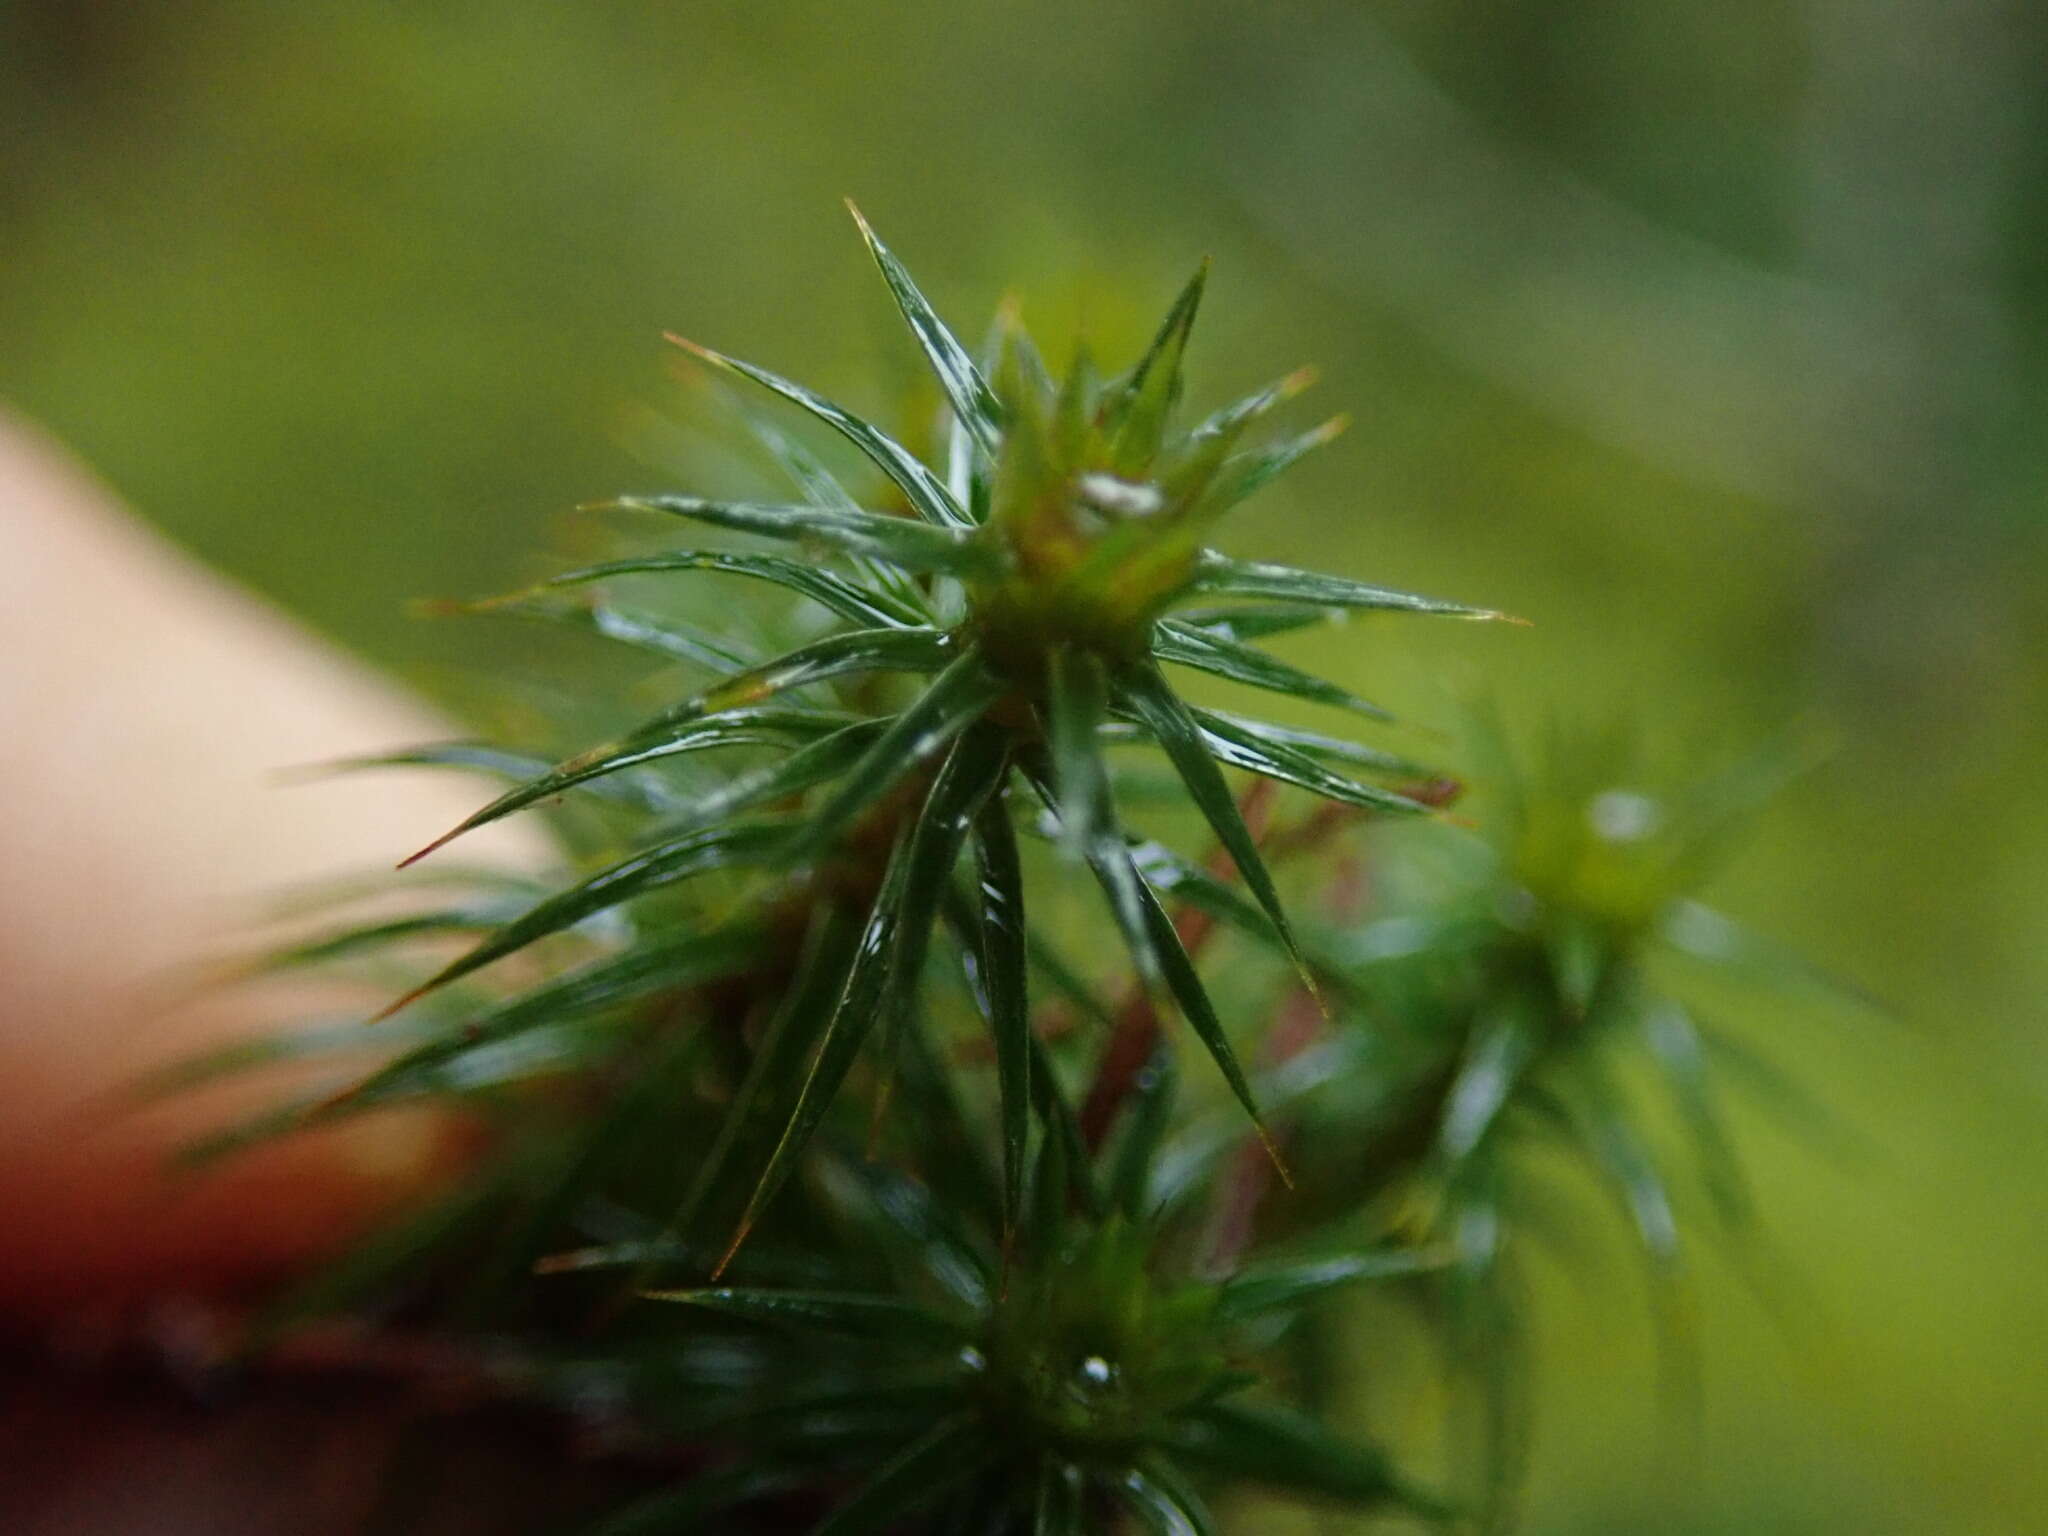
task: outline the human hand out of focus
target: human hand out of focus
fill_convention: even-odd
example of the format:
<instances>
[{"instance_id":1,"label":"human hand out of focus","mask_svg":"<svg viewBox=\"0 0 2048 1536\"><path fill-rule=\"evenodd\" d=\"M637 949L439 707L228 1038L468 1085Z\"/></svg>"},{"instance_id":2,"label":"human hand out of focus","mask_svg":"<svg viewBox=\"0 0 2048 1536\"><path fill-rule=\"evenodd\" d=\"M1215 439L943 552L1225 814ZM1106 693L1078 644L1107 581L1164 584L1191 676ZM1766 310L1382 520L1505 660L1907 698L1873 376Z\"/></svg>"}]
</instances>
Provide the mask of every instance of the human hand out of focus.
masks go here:
<instances>
[{"instance_id":1,"label":"human hand out of focus","mask_svg":"<svg viewBox=\"0 0 2048 1536\"><path fill-rule=\"evenodd\" d=\"M455 1140L430 1114L394 1115L265 1147L198 1176L171 1173L166 1159L192 1136L275 1098L275 1079L135 1110L120 1105L120 1090L147 1069L287 1022L312 996L207 988L174 1004L168 980L196 960L233 951L266 898L319 877L355 872L417 846L472 808L459 783L399 776L344 777L280 788L278 770L444 734L446 727L254 597L199 567L129 516L110 493L45 437L0 416L0 997L0 1314L45 1315L171 1293L225 1293L259 1284L330 1253L378 1212L448 1167Z\"/></svg>"}]
</instances>

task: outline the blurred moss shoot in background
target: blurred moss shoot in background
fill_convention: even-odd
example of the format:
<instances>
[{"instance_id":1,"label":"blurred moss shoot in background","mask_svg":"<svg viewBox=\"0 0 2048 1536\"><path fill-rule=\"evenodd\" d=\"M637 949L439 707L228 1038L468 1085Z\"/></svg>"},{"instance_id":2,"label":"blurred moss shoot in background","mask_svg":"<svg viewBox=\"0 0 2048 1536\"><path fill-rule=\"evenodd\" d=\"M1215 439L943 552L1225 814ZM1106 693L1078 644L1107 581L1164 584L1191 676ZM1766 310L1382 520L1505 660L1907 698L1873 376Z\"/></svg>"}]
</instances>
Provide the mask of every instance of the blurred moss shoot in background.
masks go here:
<instances>
[{"instance_id":1,"label":"blurred moss shoot in background","mask_svg":"<svg viewBox=\"0 0 2048 1536\"><path fill-rule=\"evenodd\" d=\"M1217 403L1259 383L1272 359L1313 358L1354 430L1270 494L1262 554L1422 590L1476 595L1535 621L1509 645L1484 630L1376 628L1315 650L1317 668L1424 721L1453 722L1445 657L1532 736L1552 714L1633 720L1655 759L1680 763L1793 733L1831 750L1769 810L1711 898L1886 999L1898 1021L1748 1028L1823 1093L1839 1122L1803 1139L1752 1113L1736 1123L1790 1290L1774 1313L1709 1255L1702 1278L1708 1416L1696 1483L1662 1475L1650 1329L1616 1324L1641 1287L1626 1263L1546 1278L1532 1532L2046 1532L2048 1140L2048 807L2033 791L2048 770L2048 342L2048 13L2007 0L1435 1L978 5L125 4L16 0L0 5L0 396L50 426L186 546L456 710L476 710L475 668L525 657L573 687L577 663L512 626L404 621L408 599L512 587L576 544L567 507L677 469L715 485L720 450L670 421L660 330L672 326L809 380L881 420L921 386L838 203L856 195L948 314L981 315L1010 286L1038 334L1131 352L1195 257L1211 253L1218 295L1196 347Z\"/></svg>"}]
</instances>

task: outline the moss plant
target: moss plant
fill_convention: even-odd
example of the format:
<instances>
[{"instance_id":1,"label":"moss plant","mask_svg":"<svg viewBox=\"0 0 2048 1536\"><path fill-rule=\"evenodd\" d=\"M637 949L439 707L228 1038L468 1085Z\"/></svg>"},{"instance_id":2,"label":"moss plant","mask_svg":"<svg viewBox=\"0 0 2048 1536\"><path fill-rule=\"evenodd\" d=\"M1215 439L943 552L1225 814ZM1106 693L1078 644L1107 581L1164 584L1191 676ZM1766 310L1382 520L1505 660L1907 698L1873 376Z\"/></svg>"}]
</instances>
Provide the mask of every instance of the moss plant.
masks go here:
<instances>
[{"instance_id":1,"label":"moss plant","mask_svg":"<svg viewBox=\"0 0 2048 1536\"><path fill-rule=\"evenodd\" d=\"M1198 420L1181 413L1183 362L1205 282L1198 272L1130 368L1104 377L1084 349L1057 379L1008 313L979 357L960 345L864 221L860 231L943 396L942 426L928 459L799 384L684 341L694 359L850 445L876 482L850 490L777 420L737 407L794 492L785 500L640 494L605 505L630 517L739 533L741 542L636 550L476 607L572 622L661 659L662 707L553 765L493 745L433 745L375 759L510 774L513 786L433 845L529 807L555 820L570 871L558 884L459 870L406 877L453 897L296 943L269 961L413 971L381 1018L391 1055L372 1071L231 1131L205 1150L423 1098L460 1103L489 1130L473 1177L285 1305L275 1326L322 1308L398 1308L447 1328L509 1330L530 1343L540 1395L601 1376L638 1443L673 1447L687 1468L604 1529L1021 1532L1214 1531L1209 1501L1251 1486L1433 1524L1505 1523L1520 1439L1513 1387L1518 1127L1561 1125L1620 1189L1644 1243L1668 1269L1677 1251L1672 1201L1606 1071L1617 1051L1659 1064L1732 1220L1737 1185L1692 1016L1646 980L1645 956L1667 942L1737 958L1750 941L1688 900L1700 839L1656 802L1500 775L1513 815L1492 845L1435 816L1456 786L1384 748L1189 703L1169 679L1178 668L1376 720L1380 710L1257 643L1353 611L1498 620L1495 612L1221 553L1208 542L1222 518L1336 430L1265 431L1309 380L1299 372ZM1488 1473L1446 1488L1322 1419L1302 1340L1332 1341L1332 1301L1368 1282L1402 1288L1482 1384ZM700 625L702 581L724 575L779 594L770 647ZM1135 831L1125 813L1167 783L1214 846L1195 859ZM302 1029L193 1067L191 1076L362 1043L359 1023ZM1060 892L1085 870L1123 962L1077 957ZM1345 893L1367 859L1393 904L1361 914ZM1227 995L1198 964L1221 947L1235 956ZM636 584L669 608L625 609L611 595ZM1372 839L1401 818L1424 824L1417 839Z\"/></svg>"}]
</instances>

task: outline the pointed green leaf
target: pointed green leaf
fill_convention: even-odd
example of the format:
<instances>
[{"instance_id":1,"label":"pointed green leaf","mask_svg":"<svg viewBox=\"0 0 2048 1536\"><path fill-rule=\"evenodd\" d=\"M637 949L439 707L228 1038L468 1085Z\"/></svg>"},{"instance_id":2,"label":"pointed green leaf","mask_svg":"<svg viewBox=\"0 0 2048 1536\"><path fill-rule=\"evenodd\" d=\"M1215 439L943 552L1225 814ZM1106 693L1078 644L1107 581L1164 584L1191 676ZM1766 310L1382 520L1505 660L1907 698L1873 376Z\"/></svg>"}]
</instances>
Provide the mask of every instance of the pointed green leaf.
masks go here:
<instances>
[{"instance_id":1,"label":"pointed green leaf","mask_svg":"<svg viewBox=\"0 0 2048 1536\"><path fill-rule=\"evenodd\" d=\"M729 927L648 944L572 969L466 1021L459 1028L393 1058L334 1102L361 1110L399 1098L433 1090L447 1066L471 1051L494 1047L530 1030L612 1008L664 991L681 989L744 971L763 959L763 939L753 930Z\"/></svg>"},{"instance_id":2,"label":"pointed green leaf","mask_svg":"<svg viewBox=\"0 0 2048 1536\"><path fill-rule=\"evenodd\" d=\"M1344 578L1280 565L1232 559L1212 550L1203 550L1198 558L1196 575L1189 589L1190 593L1243 598L1268 598L1329 607L1435 614L1474 620L1510 620L1504 613L1378 587Z\"/></svg>"},{"instance_id":3,"label":"pointed green leaf","mask_svg":"<svg viewBox=\"0 0 2048 1536\"><path fill-rule=\"evenodd\" d=\"M1335 1290L1362 1282L1409 1276L1443 1269L1453 1260L1450 1250L1388 1247L1288 1263L1262 1265L1241 1271L1224 1282L1217 1306L1217 1317L1220 1322L1236 1322L1269 1312L1291 1308Z\"/></svg>"},{"instance_id":4,"label":"pointed green leaf","mask_svg":"<svg viewBox=\"0 0 2048 1536\"><path fill-rule=\"evenodd\" d=\"M1000 447L1001 406L962 345L942 323L899 260L885 247L856 207L849 201L848 206L872 255L903 316L924 351L956 417L990 458L996 457Z\"/></svg>"},{"instance_id":5,"label":"pointed green leaf","mask_svg":"<svg viewBox=\"0 0 2048 1536\"><path fill-rule=\"evenodd\" d=\"M481 743L451 742L423 744L393 751L338 759L315 765L311 773L337 773L393 767L452 767L521 780L547 772L551 766L547 760ZM668 803L666 795L651 793L645 785L629 780L615 780L595 788L595 792L625 802L659 810Z\"/></svg>"},{"instance_id":6,"label":"pointed green leaf","mask_svg":"<svg viewBox=\"0 0 2048 1536\"><path fill-rule=\"evenodd\" d=\"M1345 429L1346 419L1340 416L1281 442L1233 456L1222 463L1190 516L1193 526L1204 527L1269 484L1304 457L1331 442Z\"/></svg>"},{"instance_id":7,"label":"pointed green leaf","mask_svg":"<svg viewBox=\"0 0 2048 1536\"><path fill-rule=\"evenodd\" d=\"M764 1211L794 1171L796 1162L838 1091L880 1011L891 974L899 903L910 865L908 837L900 838L843 980L820 1027L814 1028L808 1066L793 1078L793 1092L785 1089L774 1111L781 1128L753 1185L737 1224L712 1277L722 1274Z\"/></svg>"},{"instance_id":8,"label":"pointed green leaf","mask_svg":"<svg viewBox=\"0 0 2048 1536\"><path fill-rule=\"evenodd\" d=\"M1149 885L1139 876L1126 849L1116 850L1139 902L1142 927L1125 935L1143 974L1156 975L1215 1062L1285 1180L1287 1175L1278 1151L1266 1130L1250 1085L1198 973L1170 919Z\"/></svg>"},{"instance_id":9,"label":"pointed green leaf","mask_svg":"<svg viewBox=\"0 0 2048 1536\"><path fill-rule=\"evenodd\" d=\"M980 1312L990 1300L992 1275L979 1247L967 1237L959 1218L964 1214L942 1201L931 1188L892 1166L866 1159L827 1160L824 1173L829 1184L843 1192L843 1202L901 1273L909 1270L935 1283L969 1312ZM917 1047L906 1044L906 1056Z\"/></svg>"},{"instance_id":10,"label":"pointed green leaf","mask_svg":"<svg viewBox=\"0 0 2048 1536\"><path fill-rule=\"evenodd\" d=\"M1033 1514L1032 1536L1087 1536L1084 1512L1086 1483L1079 1468L1070 1464L1047 1459L1041 1466Z\"/></svg>"},{"instance_id":11,"label":"pointed green leaf","mask_svg":"<svg viewBox=\"0 0 2048 1536\"><path fill-rule=\"evenodd\" d=\"M622 509L664 512L707 524L770 537L815 543L852 555L883 561L910 571L966 575L982 572L990 558L962 527L941 527L873 511L802 505L727 502L677 495L619 497L607 505Z\"/></svg>"},{"instance_id":12,"label":"pointed green leaf","mask_svg":"<svg viewBox=\"0 0 2048 1536\"><path fill-rule=\"evenodd\" d=\"M898 486L926 523L957 528L968 526L968 519L935 474L910 452L881 431L818 394L766 370L716 352L674 335L668 339L712 366L747 378L794 404L841 434Z\"/></svg>"},{"instance_id":13,"label":"pointed green leaf","mask_svg":"<svg viewBox=\"0 0 2048 1536\"><path fill-rule=\"evenodd\" d=\"M1383 721L1392 718L1386 710L1331 682L1326 681L1251 646L1180 620L1163 620L1155 627L1152 650L1155 657L1266 690L1346 709Z\"/></svg>"},{"instance_id":14,"label":"pointed green leaf","mask_svg":"<svg viewBox=\"0 0 2048 1536\"><path fill-rule=\"evenodd\" d=\"M992 1454L977 1420L961 1415L938 1424L882 1466L848 1501L812 1531L811 1536L875 1536L900 1526L901 1517L979 1473Z\"/></svg>"},{"instance_id":15,"label":"pointed green leaf","mask_svg":"<svg viewBox=\"0 0 2048 1536\"><path fill-rule=\"evenodd\" d=\"M673 660L689 662L719 673L736 672L754 664L752 659L714 632L676 620L659 618L587 599L566 601L530 596L510 596L494 601L485 611L499 615L535 619L585 630L604 638Z\"/></svg>"},{"instance_id":16,"label":"pointed green leaf","mask_svg":"<svg viewBox=\"0 0 2048 1536\"><path fill-rule=\"evenodd\" d=\"M558 574L521 593L469 605L483 611L537 592L572 587L636 575L705 571L746 577L792 591L863 627L917 626L927 622L927 615L890 594L872 590L820 567L769 554L710 550L678 550L610 561Z\"/></svg>"},{"instance_id":17,"label":"pointed green leaf","mask_svg":"<svg viewBox=\"0 0 2048 1536\"><path fill-rule=\"evenodd\" d=\"M803 824L794 848L795 857L813 857L823 853L854 819L875 803L908 773L942 749L1004 693L1006 687L987 670L976 646L959 651L928 688L894 719L847 774L843 786Z\"/></svg>"},{"instance_id":18,"label":"pointed green leaf","mask_svg":"<svg viewBox=\"0 0 2048 1536\"><path fill-rule=\"evenodd\" d=\"M829 732L849 730L861 723L842 713L743 706L671 720L672 711L620 741L599 746L560 763L506 792L404 860L399 867L406 868L462 835L582 785L648 763L698 751L740 746L782 745L815 740ZM865 652L865 647L829 647L829 654L845 661ZM815 647L805 647L811 668L833 664Z\"/></svg>"},{"instance_id":19,"label":"pointed green leaf","mask_svg":"<svg viewBox=\"0 0 2048 1536\"><path fill-rule=\"evenodd\" d=\"M1650 1051L1662 1068L1678 1113L1694 1140L1706 1189L1720 1218L1732 1232L1749 1227L1755 1211L1749 1188L1726 1128L1712 1077L1707 1068L1705 1043L1689 1012L1678 1002L1661 998L1642 1012L1641 1027Z\"/></svg>"},{"instance_id":20,"label":"pointed green leaf","mask_svg":"<svg viewBox=\"0 0 2048 1536\"><path fill-rule=\"evenodd\" d=\"M1231 712L1196 708L1192 712L1207 730L1229 730L1259 746L1283 748L1384 773L1426 778L1438 771L1429 764L1327 734L1251 718Z\"/></svg>"},{"instance_id":21,"label":"pointed green leaf","mask_svg":"<svg viewBox=\"0 0 2048 1536\"><path fill-rule=\"evenodd\" d=\"M893 1341L911 1341L948 1346L965 1342L968 1333L956 1323L923 1308L892 1297L851 1293L711 1287L679 1290L654 1290L641 1293L648 1299L686 1304L755 1322L777 1325L799 1332Z\"/></svg>"},{"instance_id":22,"label":"pointed green leaf","mask_svg":"<svg viewBox=\"0 0 2048 1536\"><path fill-rule=\"evenodd\" d=\"M1274 602L1243 605L1217 605L1181 609L1177 620L1240 642L1247 642L1293 632L1323 624L1342 623L1348 619L1351 610L1326 606Z\"/></svg>"},{"instance_id":23,"label":"pointed green leaf","mask_svg":"<svg viewBox=\"0 0 2048 1536\"><path fill-rule=\"evenodd\" d=\"M1454 1167L1470 1156L1490 1131L1532 1056L1536 1045L1531 1027L1517 1012L1502 1011L1473 1034L1449 1091L1438 1135L1438 1146L1445 1160Z\"/></svg>"},{"instance_id":24,"label":"pointed green leaf","mask_svg":"<svg viewBox=\"0 0 2048 1536\"><path fill-rule=\"evenodd\" d=\"M1206 744L1208 737L1182 701L1165 682L1154 665L1147 664L1126 669L1118 678L1122 700L1141 719L1167 754L1192 799L1286 945L1306 985L1314 992L1315 983L1300 952L1276 887L1233 796Z\"/></svg>"},{"instance_id":25,"label":"pointed green leaf","mask_svg":"<svg viewBox=\"0 0 2048 1536\"><path fill-rule=\"evenodd\" d=\"M748 867L770 861L788 833L786 822L766 821L710 828L654 845L543 901L388 1007L381 1016L388 1016L421 997L541 939L566 930L594 914L685 879L718 869Z\"/></svg>"},{"instance_id":26,"label":"pointed green leaf","mask_svg":"<svg viewBox=\"0 0 2048 1536\"><path fill-rule=\"evenodd\" d=\"M1354 1506L1402 1505L1415 1512L1439 1517L1448 1513L1442 1505L1411 1490L1380 1451L1343 1441L1312 1419L1278 1406L1225 1401L1199 1407L1176 1424L1171 1444L1177 1457L1229 1480L1250 1482L1298 1495L1337 1501Z\"/></svg>"},{"instance_id":27,"label":"pointed green leaf","mask_svg":"<svg viewBox=\"0 0 2048 1536\"><path fill-rule=\"evenodd\" d=\"M1119 393L1114 412L1114 438L1111 456L1114 473L1132 479L1146 472L1159 452L1170 413L1179 398L1185 348L1207 279L1209 263L1205 260L1175 301L1154 340Z\"/></svg>"},{"instance_id":28,"label":"pointed green leaf","mask_svg":"<svg viewBox=\"0 0 2048 1536\"><path fill-rule=\"evenodd\" d=\"M1083 856L1112 820L1107 776L1096 737L1108 713L1110 683L1100 660L1088 651L1062 646L1051 652L1047 661L1045 734L1049 745L1063 844L1071 853Z\"/></svg>"},{"instance_id":29,"label":"pointed green leaf","mask_svg":"<svg viewBox=\"0 0 2048 1536\"><path fill-rule=\"evenodd\" d=\"M885 1035L877 1113L884 1107L899 1050L898 1044L910 1014L919 1006L926 954L941 901L950 890L963 843L985 800L1000 787L1008 772L1007 747L1002 731L979 725L966 730L954 744L917 812L906 854L908 861L898 905L889 980L882 1002Z\"/></svg>"},{"instance_id":30,"label":"pointed green leaf","mask_svg":"<svg viewBox=\"0 0 2048 1536\"><path fill-rule=\"evenodd\" d=\"M1001 795L991 795L976 816L975 834L981 901L979 960L996 1060L1003 1169L1003 1225L1006 1233L1014 1230L1021 1212L1032 1096L1031 1062L1033 1039L1026 983L1027 949L1023 880L1014 831Z\"/></svg>"},{"instance_id":31,"label":"pointed green leaf","mask_svg":"<svg viewBox=\"0 0 2048 1536\"><path fill-rule=\"evenodd\" d=\"M1325 798L1371 810L1407 814L1429 814L1430 807L1389 790L1359 783L1325 768L1313 758L1253 724L1211 711L1194 711L1207 748L1219 760L1231 766L1307 789Z\"/></svg>"},{"instance_id":32,"label":"pointed green leaf","mask_svg":"<svg viewBox=\"0 0 2048 1536\"><path fill-rule=\"evenodd\" d=\"M1123 1502L1154 1536L1218 1536L1217 1526L1202 1500L1168 1463L1156 1460L1143 1469L1133 1467L1121 1473L1116 1485Z\"/></svg>"},{"instance_id":33,"label":"pointed green leaf","mask_svg":"<svg viewBox=\"0 0 2048 1536\"><path fill-rule=\"evenodd\" d=\"M845 988L867 925L867 915L833 900L816 906L797 955L793 975L756 1046L745 1073L669 1225L670 1234L693 1234L712 1197L732 1182L727 1175L742 1155L752 1159L757 1147L763 1160L785 1125L774 1113L777 1106L794 1098L820 1031Z\"/></svg>"},{"instance_id":34,"label":"pointed green leaf","mask_svg":"<svg viewBox=\"0 0 2048 1536\"><path fill-rule=\"evenodd\" d=\"M1163 1041L1135 1081L1110 1173L1110 1197L1115 1207L1136 1222L1152 1218L1153 1173L1156 1156L1170 1125L1176 1097L1177 1074L1171 1050Z\"/></svg>"}]
</instances>

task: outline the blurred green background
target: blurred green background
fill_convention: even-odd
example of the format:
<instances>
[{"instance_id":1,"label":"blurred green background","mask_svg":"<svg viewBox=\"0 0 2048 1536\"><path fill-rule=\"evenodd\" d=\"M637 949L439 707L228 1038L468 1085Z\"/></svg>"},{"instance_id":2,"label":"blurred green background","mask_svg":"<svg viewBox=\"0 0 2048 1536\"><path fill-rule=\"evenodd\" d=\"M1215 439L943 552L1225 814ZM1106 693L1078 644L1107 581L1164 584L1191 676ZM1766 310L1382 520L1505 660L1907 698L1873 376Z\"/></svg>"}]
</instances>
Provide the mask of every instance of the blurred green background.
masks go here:
<instances>
[{"instance_id":1,"label":"blurred green background","mask_svg":"<svg viewBox=\"0 0 2048 1536\"><path fill-rule=\"evenodd\" d=\"M50 426L177 540L458 709L465 670L526 645L492 626L408 623L407 597L492 590L538 569L578 499L669 482L621 446L638 406L666 398L664 326L767 363L887 417L916 366L838 202L850 193L969 333L1006 290L1054 351L1083 322L1112 356L1135 343L1198 255L1217 259L1194 365L1209 404L1308 359L1355 428L1234 529L1238 547L1526 613L1530 632L1363 627L1313 650L1321 668L1428 717L1480 681L1522 719L1631 712L1664 745L1735 748L1796 724L1837 749L1782 800L1711 896L1896 1004L1901 1023L1783 1021L1770 1043L1833 1102L1861 1145L1834 1157L1757 1122L1747 1143L1794 1293L1779 1317L1707 1260L1708 1425L1697 1474L1674 1475L1658 1425L1641 1284L1623 1265L1550 1286L1533 1532L2048 1532L2048 1040L2040 1029L2048 986L2048 432L2048 11L2013 0L1408 0L994 4L125 3L0 2L0 398Z\"/></svg>"}]
</instances>

